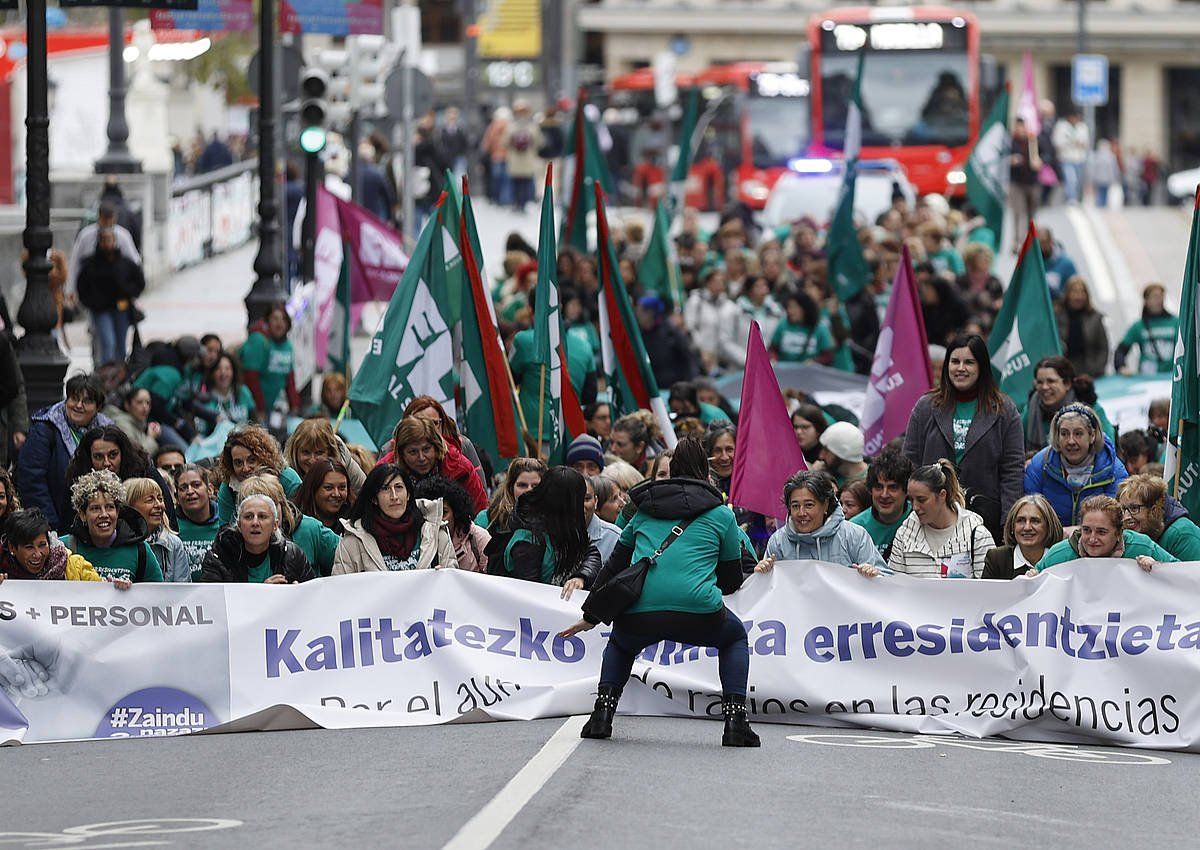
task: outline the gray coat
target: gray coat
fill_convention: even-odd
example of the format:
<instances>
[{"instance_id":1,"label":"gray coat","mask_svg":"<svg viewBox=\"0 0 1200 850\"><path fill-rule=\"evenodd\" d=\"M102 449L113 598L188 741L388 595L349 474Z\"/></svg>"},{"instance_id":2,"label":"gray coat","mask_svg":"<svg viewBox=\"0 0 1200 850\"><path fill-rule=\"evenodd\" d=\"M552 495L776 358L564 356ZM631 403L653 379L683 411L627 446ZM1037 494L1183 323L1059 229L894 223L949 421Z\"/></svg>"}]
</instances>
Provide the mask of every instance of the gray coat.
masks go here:
<instances>
[{"instance_id":1,"label":"gray coat","mask_svg":"<svg viewBox=\"0 0 1200 850\"><path fill-rule=\"evenodd\" d=\"M1023 495L1024 461L1024 437L1020 416L1013 402L1005 395L1002 409L998 414L979 411L970 425L962 461L958 466L960 482L969 495L979 495L999 502L1001 525L1012 505ZM916 403L905 434L903 452L917 466L934 463L943 458L954 461L953 410L935 409L928 393Z\"/></svg>"}]
</instances>

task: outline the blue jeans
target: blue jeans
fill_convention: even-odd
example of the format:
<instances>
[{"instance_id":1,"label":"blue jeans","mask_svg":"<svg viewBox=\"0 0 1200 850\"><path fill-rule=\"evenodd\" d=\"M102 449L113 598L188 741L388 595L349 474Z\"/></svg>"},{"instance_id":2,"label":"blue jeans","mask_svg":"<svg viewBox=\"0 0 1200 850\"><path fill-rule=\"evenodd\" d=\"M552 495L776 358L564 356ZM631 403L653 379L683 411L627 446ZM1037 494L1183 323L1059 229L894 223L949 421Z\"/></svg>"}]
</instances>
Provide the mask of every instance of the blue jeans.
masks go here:
<instances>
[{"instance_id":1,"label":"blue jeans","mask_svg":"<svg viewBox=\"0 0 1200 850\"><path fill-rule=\"evenodd\" d=\"M534 178L530 177L517 177L510 180L513 191L513 199L514 207L523 211L526 205L532 201L534 197Z\"/></svg>"},{"instance_id":2,"label":"blue jeans","mask_svg":"<svg viewBox=\"0 0 1200 850\"><path fill-rule=\"evenodd\" d=\"M1105 184L1096 184L1095 186L1096 200L1097 207L1107 207L1108 205L1110 186Z\"/></svg>"},{"instance_id":3,"label":"blue jeans","mask_svg":"<svg viewBox=\"0 0 1200 850\"><path fill-rule=\"evenodd\" d=\"M715 647L719 649L719 674L723 692L729 695L746 696L749 662L748 638L744 625L730 610L724 608L719 613L704 615L665 612L625 615L615 621L603 656L600 680L600 685L622 689L630 677L636 656L648 646L668 639L696 646Z\"/></svg>"},{"instance_id":4,"label":"blue jeans","mask_svg":"<svg viewBox=\"0 0 1200 850\"><path fill-rule=\"evenodd\" d=\"M1064 193L1066 202L1077 202L1081 200L1082 193L1083 171L1084 167L1082 163L1073 163L1061 162L1064 180Z\"/></svg>"},{"instance_id":5,"label":"blue jeans","mask_svg":"<svg viewBox=\"0 0 1200 850\"><path fill-rule=\"evenodd\" d=\"M127 356L127 337L131 324L128 310L110 310L93 314L93 327L98 340L100 360L95 366L114 361L123 362Z\"/></svg>"},{"instance_id":6,"label":"blue jeans","mask_svg":"<svg viewBox=\"0 0 1200 850\"><path fill-rule=\"evenodd\" d=\"M492 200L496 203L503 206L512 205L512 186L508 171L507 162L500 162L492 161L491 166L491 179L490 186L492 194Z\"/></svg>"}]
</instances>

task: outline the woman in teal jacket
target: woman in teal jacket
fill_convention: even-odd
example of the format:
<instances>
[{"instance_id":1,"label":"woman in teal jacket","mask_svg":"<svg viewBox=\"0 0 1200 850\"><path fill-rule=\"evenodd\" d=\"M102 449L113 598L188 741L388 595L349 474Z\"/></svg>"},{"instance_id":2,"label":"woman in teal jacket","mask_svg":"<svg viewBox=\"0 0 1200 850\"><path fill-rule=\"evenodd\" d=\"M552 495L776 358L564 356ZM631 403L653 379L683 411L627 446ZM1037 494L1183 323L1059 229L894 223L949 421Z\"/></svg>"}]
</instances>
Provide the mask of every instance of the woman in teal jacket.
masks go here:
<instances>
[{"instance_id":1,"label":"woman in teal jacket","mask_svg":"<svg viewBox=\"0 0 1200 850\"><path fill-rule=\"evenodd\" d=\"M1081 505L1080 527L1067 538L1051 547L1035 567L1036 574L1057 565L1084 558L1103 558L1134 559L1143 570L1149 572L1156 563L1177 562L1176 558L1145 535L1122 528L1122 507L1117 500L1108 496L1094 496Z\"/></svg>"}]
</instances>

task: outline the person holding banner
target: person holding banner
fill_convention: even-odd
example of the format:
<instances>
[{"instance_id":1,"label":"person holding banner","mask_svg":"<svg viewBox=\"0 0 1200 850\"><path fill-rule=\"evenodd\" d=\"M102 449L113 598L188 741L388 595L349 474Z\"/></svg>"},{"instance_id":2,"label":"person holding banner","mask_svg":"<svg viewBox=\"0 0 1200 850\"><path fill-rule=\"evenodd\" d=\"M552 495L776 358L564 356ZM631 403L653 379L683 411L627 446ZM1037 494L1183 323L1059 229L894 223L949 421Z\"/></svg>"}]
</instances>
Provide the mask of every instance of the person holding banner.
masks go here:
<instances>
[{"instance_id":1,"label":"person holding banner","mask_svg":"<svg viewBox=\"0 0 1200 850\"><path fill-rule=\"evenodd\" d=\"M755 571L761 573L770 571L777 560L813 560L853 566L868 564L881 570L886 569L886 564L866 530L847 521L839 503L834 479L827 472L804 470L793 475L785 484L783 498L789 517L782 526L771 535L766 547L765 557L757 563Z\"/></svg>"},{"instance_id":2,"label":"person holding banner","mask_svg":"<svg viewBox=\"0 0 1200 850\"><path fill-rule=\"evenodd\" d=\"M166 582L179 583L190 583L192 579L191 565L186 548L178 534L165 522L165 505L161 487L154 480L147 478L132 478L125 482L127 502L145 519L148 531L147 541L159 562Z\"/></svg>"},{"instance_id":3,"label":"person holding banner","mask_svg":"<svg viewBox=\"0 0 1200 850\"><path fill-rule=\"evenodd\" d=\"M1003 536L1004 545L992 549L986 554L983 578L988 579L1010 580L1029 573L1040 560L1048 549L1061 541L1064 534L1061 523L1047 500L1038 494L1020 498L1009 512L1004 525Z\"/></svg>"},{"instance_id":4,"label":"person holding banner","mask_svg":"<svg viewBox=\"0 0 1200 850\"><path fill-rule=\"evenodd\" d=\"M648 646L666 640L718 649L724 720L723 747L759 747L760 739L747 722L746 703L749 657L747 634L742 621L724 606L721 596L736 592L742 586L741 543L736 521L720 492L709 481L708 452L699 440L690 436L678 442L672 461L673 478L646 482L632 491L639 510L624 530L615 552L596 578L596 587L583 606L583 618L560 633L566 638L595 627L601 619L587 607L607 582L635 563L654 558L653 566L647 569L640 596L612 620L613 626L603 657L597 698L591 717L580 733L583 738L611 738L613 718L623 689L630 676L636 656Z\"/></svg>"},{"instance_id":5,"label":"person holding banner","mask_svg":"<svg viewBox=\"0 0 1200 850\"><path fill-rule=\"evenodd\" d=\"M1109 496L1101 495L1089 498L1081 505L1079 527L1067 538L1050 548L1028 576L1032 578L1049 568L1075 560L1089 558L1118 558L1133 559L1145 572L1150 572L1155 564L1179 560L1146 535L1123 528L1123 512L1120 502Z\"/></svg>"},{"instance_id":6,"label":"person holding banner","mask_svg":"<svg viewBox=\"0 0 1200 850\"><path fill-rule=\"evenodd\" d=\"M978 578L982 576L986 554L996 545L981 516L965 508L965 498L952 462L942 458L936 463L920 467L910 475L907 491L914 511L902 524L895 537L888 564L891 571L923 578ZM862 564L858 568L863 575L874 578L881 573L874 565Z\"/></svg>"},{"instance_id":7,"label":"person holding banner","mask_svg":"<svg viewBox=\"0 0 1200 850\"><path fill-rule=\"evenodd\" d=\"M969 507L981 516L993 538L999 536L1006 516L1022 493L1024 465L1024 442L1019 412L1015 405L997 386L986 342L977 334L961 334L950 343L937 386L917 401L904 436L904 453L917 466L935 463L942 458L953 458Z\"/></svg>"},{"instance_id":8,"label":"person holding banner","mask_svg":"<svg viewBox=\"0 0 1200 850\"><path fill-rule=\"evenodd\" d=\"M349 520L343 522L345 532L335 554L332 575L366 572L394 572L417 569L458 567L455 552L448 530L443 526L442 501L413 498L413 484L407 472L397 464L385 463L374 468L367 477Z\"/></svg>"},{"instance_id":9,"label":"person holding banner","mask_svg":"<svg viewBox=\"0 0 1200 850\"><path fill-rule=\"evenodd\" d=\"M207 583L240 583L291 584L309 581L315 577L311 564L296 544L284 538L280 528L279 508L270 497L259 494L248 494L239 502L235 523L221 530L203 559L201 581Z\"/></svg>"},{"instance_id":10,"label":"person holding banner","mask_svg":"<svg viewBox=\"0 0 1200 850\"><path fill-rule=\"evenodd\" d=\"M1129 476L1112 443L1104 432L1096 412L1086 404L1072 403L1059 410L1051 424L1051 444L1037 453L1027 465L1024 476L1024 490L1026 494L1039 493L1047 498L1064 526L1074 525L1081 519L1080 506L1088 497L1096 495L1115 496L1119 484Z\"/></svg>"},{"instance_id":11,"label":"person holding banner","mask_svg":"<svg viewBox=\"0 0 1200 850\"><path fill-rule=\"evenodd\" d=\"M193 582L199 582L203 557L214 541L221 527L217 512L209 469L195 464L187 464L175 474L175 484L179 505L179 535L186 548L191 568Z\"/></svg>"},{"instance_id":12,"label":"person holding banner","mask_svg":"<svg viewBox=\"0 0 1200 850\"><path fill-rule=\"evenodd\" d=\"M521 497L514 513L512 534L494 536L488 550L491 573L563 587L562 598L569 599L574 589L588 589L602 566L599 551L589 537L585 519L586 483L583 476L569 467L554 467L547 472L538 486Z\"/></svg>"},{"instance_id":13,"label":"person holding banner","mask_svg":"<svg viewBox=\"0 0 1200 850\"><path fill-rule=\"evenodd\" d=\"M71 488L72 506L78 515L70 533L60 538L70 552L81 555L90 562L102 577L135 582L163 582L163 574L156 556L147 542L148 530L144 519L128 505L124 486L113 472L105 469L90 472L80 477Z\"/></svg>"},{"instance_id":14,"label":"person holding banner","mask_svg":"<svg viewBox=\"0 0 1200 850\"><path fill-rule=\"evenodd\" d=\"M100 582L104 580L88 561L80 555L68 552L65 546L57 542L51 543L49 522L38 508L15 511L4 522L3 548L0 552L0 584L7 580L56 580ZM128 589L131 585L129 581L111 580L120 589Z\"/></svg>"},{"instance_id":15,"label":"person holding banner","mask_svg":"<svg viewBox=\"0 0 1200 850\"><path fill-rule=\"evenodd\" d=\"M1167 483L1163 478L1140 473L1127 479L1118 487L1118 498L1122 506L1124 528L1145 534L1181 561L1200 561L1200 529L1188 516L1187 511L1179 501L1167 495Z\"/></svg>"},{"instance_id":16,"label":"person holding banner","mask_svg":"<svg viewBox=\"0 0 1200 850\"><path fill-rule=\"evenodd\" d=\"M310 564L316 577L328 576L331 572L340 542L339 535L312 516L305 515L286 498L278 477L268 472L262 472L245 480L239 493L239 502L250 495L266 496L275 503L278 514L278 529L286 540L296 544Z\"/></svg>"}]
</instances>

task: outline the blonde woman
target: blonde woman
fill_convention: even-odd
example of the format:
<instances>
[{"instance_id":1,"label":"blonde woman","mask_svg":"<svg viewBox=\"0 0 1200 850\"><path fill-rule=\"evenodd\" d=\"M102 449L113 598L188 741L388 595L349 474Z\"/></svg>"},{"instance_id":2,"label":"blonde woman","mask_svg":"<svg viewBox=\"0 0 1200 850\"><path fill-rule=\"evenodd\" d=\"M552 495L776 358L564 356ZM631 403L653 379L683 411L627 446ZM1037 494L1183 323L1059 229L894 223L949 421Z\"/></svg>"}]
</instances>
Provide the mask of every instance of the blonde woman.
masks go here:
<instances>
[{"instance_id":1,"label":"blonde woman","mask_svg":"<svg viewBox=\"0 0 1200 850\"><path fill-rule=\"evenodd\" d=\"M133 478L124 482L128 504L141 515L146 522L148 533L146 540L158 560L166 582L183 583L192 581L192 567L185 544L177 533L167 524L165 516L165 503L161 487L154 480L147 478Z\"/></svg>"},{"instance_id":2,"label":"blonde woman","mask_svg":"<svg viewBox=\"0 0 1200 850\"><path fill-rule=\"evenodd\" d=\"M355 462L347 446L335 432L330 421L324 418L309 418L299 423L286 442L283 451L284 462L303 479L316 462L325 459L339 461L348 469L350 493L357 493L365 479L365 475Z\"/></svg>"},{"instance_id":3,"label":"blonde woman","mask_svg":"<svg viewBox=\"0 0 1200 850\"><path fill-rule=\"evenodd\" d=\"M1047 550L1063 539L1064 531L1060 521L1048 501L1039 494L1021 497L1009 511L1003 527L1003 545L991 550L986 554L983 578L990 579L1010 580L1030 572L1041 559Z\"/></svg>"}]
</instances>

